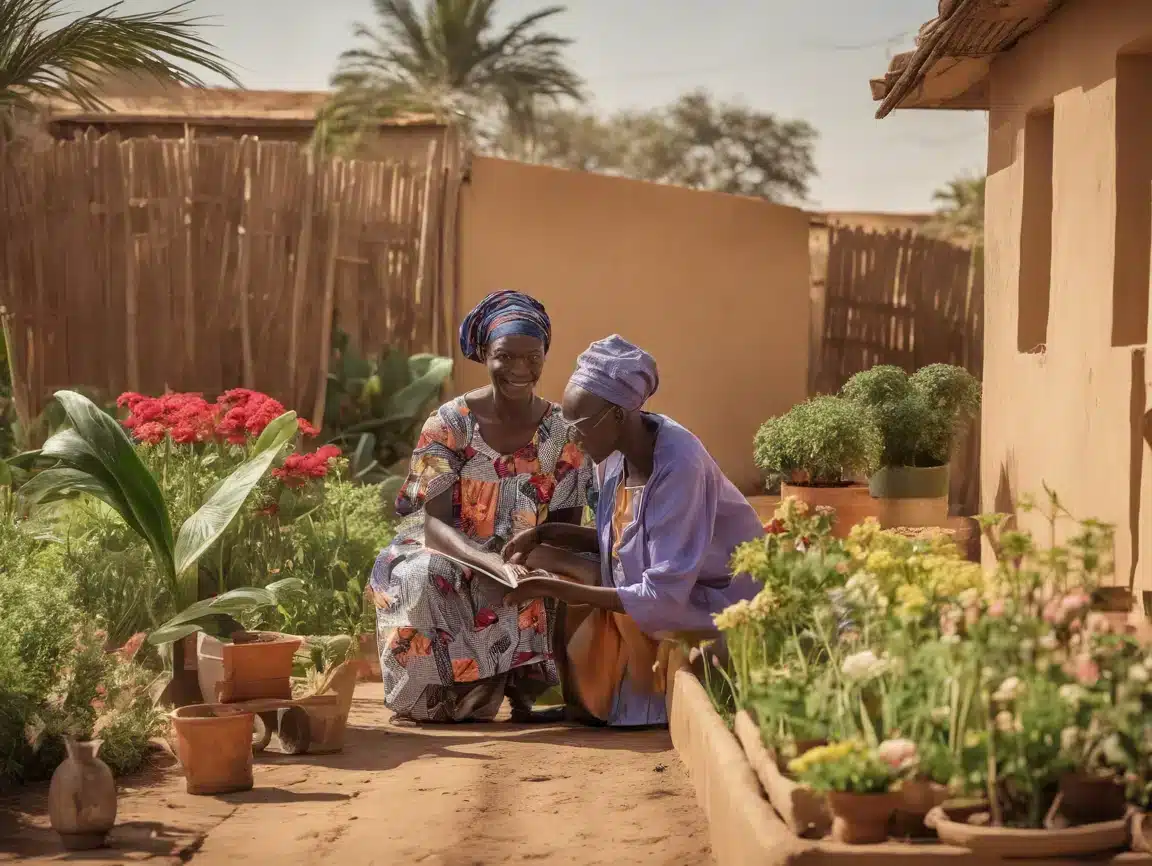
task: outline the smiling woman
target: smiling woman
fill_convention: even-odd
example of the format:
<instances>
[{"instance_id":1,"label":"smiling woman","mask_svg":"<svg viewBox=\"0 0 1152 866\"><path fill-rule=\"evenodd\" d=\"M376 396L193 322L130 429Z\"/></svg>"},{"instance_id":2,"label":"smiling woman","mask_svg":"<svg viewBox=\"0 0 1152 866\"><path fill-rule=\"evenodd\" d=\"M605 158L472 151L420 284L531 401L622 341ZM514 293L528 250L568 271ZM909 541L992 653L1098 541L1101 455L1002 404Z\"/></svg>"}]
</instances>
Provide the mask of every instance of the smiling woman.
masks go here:
<instances>
[{"instance_id":1,"label":"smiling woman","mask_svg":"<svg viewBox=\"0 0 1152 866\"><path fill-rule=\"evenodd\" d=\"M530 711L536 698L559 681L551 650L555 603L538 600L522 609L502 602L506 587L483 575L483 571L521 575L525 568L504 562L499 552L515 533L545 523L579 523L591 480L591 467L573 441L557 407L534 394L550 343L550 322L542 304L524 294L505 291L490 295L465 317L460 329L460 349L467 359L486 364L492 384L442 405L424 424L396 509L407 517L394 541L378 558L369 587L375 603L386 703L400 719L441 722L493 719L506 695L512 700L514 722L544 720Z\"/></svg>"}]
</instances>

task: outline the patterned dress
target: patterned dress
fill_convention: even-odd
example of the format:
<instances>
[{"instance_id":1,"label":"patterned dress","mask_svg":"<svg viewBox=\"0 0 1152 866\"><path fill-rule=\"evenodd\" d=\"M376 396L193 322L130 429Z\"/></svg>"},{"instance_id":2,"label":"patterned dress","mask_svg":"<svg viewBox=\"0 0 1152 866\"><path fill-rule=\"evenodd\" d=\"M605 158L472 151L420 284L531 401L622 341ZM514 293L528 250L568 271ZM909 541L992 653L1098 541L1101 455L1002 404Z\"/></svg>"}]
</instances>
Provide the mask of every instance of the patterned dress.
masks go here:
<instances>
[{"instance_id":1,"label":"patterned dress","mask_svg":"<svg viewBox=\"0 0 1152 866\"><path fill-rule=\"evenodd\" d=\"M426 721L451 721L493 718L499 709L507 686L513 681L538 694L559 681L551 650L555 603L536 600L522 610L501 603L506 588L427 549L423 543L424 503L452 489L454 527L487 551L498 552L515 533L544 522L551 511L585 507L592 478L591 462L570 440L558 406L553 405L542 420L532 441L513 454L498 454L483 439L475 418L462 396L440 407L426 422L412 457L410 473L397 499L397 511L407 516L391 545L379 555L370 581L377 612L377 633L386 703L398 717Z\"/></svg>"}]
</instances>

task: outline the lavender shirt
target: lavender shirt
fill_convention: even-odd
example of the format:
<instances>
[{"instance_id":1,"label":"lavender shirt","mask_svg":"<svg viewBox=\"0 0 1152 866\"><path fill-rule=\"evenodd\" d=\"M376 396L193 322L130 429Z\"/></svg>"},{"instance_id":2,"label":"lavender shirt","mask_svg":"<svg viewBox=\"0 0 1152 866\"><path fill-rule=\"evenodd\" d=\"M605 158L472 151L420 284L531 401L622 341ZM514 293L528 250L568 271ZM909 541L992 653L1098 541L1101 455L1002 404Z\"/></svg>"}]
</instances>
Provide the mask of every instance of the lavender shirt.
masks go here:
<instances>
[{"instance_id":1,"label":"lavender shirt","mask_svg":"<svg viewBox=\"0 0 1152 866\"><path fill-rule=\"evenodd\" d=\"M728 561L738 544L763 536L763 527L754 509L722 472L702 444L691 432L665 416L649 415L659 424L651 476L634 506L636 517L623 532L617 554L618 564L613 569L612 544L612 516L617 486L623 475L624 457L615 453L604 462L595 518L602 563L601 585L618 589L624 609L650 637L659 638L681 631L716 631L711 617L737 601L754 598L760 587L748 575L731 576ZM664 699L635 694L626 676L617 695L609 723L615 725L664 724Z\"/></svg>"}]
</instances>

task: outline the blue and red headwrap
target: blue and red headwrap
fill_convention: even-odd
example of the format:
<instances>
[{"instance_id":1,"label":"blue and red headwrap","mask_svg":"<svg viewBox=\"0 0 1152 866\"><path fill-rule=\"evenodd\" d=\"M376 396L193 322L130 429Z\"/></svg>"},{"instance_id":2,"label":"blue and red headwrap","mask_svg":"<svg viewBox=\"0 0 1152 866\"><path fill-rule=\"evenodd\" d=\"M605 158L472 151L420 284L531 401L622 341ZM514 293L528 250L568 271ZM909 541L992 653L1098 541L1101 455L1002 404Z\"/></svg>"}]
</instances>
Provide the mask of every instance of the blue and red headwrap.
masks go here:
<instances>
[{"instance_id":1,"label":"blue and red headwrap","mask_svg":"<svg viewBox=\"0 0 1152 866\"><path fill-rule=\"evenodd\" d=\"M502 290L489 295L464 317L459 330L460 351L467 360L481 361L481 349L497 338L512 335L522 335L534 337L542 341L546 353L550 345L551 329L550 319L543 305L532 297L516 291Z\"/></svg>"}]
</instances>

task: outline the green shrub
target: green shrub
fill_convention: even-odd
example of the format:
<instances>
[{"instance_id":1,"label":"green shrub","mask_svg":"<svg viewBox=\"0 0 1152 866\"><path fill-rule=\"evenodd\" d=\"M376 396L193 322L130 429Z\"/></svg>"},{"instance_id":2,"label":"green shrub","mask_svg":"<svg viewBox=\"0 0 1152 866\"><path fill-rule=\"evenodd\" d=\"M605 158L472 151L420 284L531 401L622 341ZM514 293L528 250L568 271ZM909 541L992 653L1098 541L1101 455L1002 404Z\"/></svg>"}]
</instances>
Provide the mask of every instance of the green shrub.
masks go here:
<instances>
[{"instance_id":1,"label":"green shrub","mask_svg":"<svg viewBox=\"0 0 1152 866\"><path fill-rule=\"evenodd\" d=\"M0 521L0 781L46 778L64 756L63 736L101 737L106 741L102 751L114 772L129 772L143 763L149 740L161 729L162 717L154 708L146 686L155 676L131 660L104 652L107 635L96 618L76 604L77 587L63 546L39 540L12 521Z\"/></svg>"},{"instance_id":2,"label":"green shrub","mask_svg":"<svg viewBox=\"0 0 1152 866\"><path fill-rule=\"evenodd\" d=\"M942 364L926 366L911 377L898 367L887 365L876 366L853 376L842 389L842 397L868 410L880 431L883 443L881 466L938 466L949 462L957 438L979 409L981 384L963 368Z\"/></svg>"},{"instance_id":3,"label":"green shrub","mask_svg":"<svg viewBox=\"0 0 1152 866\"><path fill-rule=\"evenodd\" d=\"M867 412L852 402L834 396L822 396L799 404L784 415L765 422L755 436L754 453L756 465L771 476L781 477L786 481L823 486L840 484L859 474L867 474L875 469L880 456L881 440L878 428Z\"/></svg>"}]
</instances>

